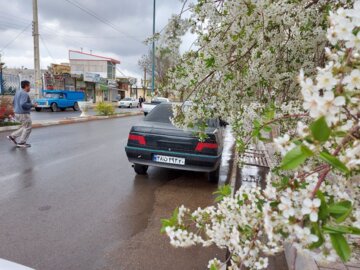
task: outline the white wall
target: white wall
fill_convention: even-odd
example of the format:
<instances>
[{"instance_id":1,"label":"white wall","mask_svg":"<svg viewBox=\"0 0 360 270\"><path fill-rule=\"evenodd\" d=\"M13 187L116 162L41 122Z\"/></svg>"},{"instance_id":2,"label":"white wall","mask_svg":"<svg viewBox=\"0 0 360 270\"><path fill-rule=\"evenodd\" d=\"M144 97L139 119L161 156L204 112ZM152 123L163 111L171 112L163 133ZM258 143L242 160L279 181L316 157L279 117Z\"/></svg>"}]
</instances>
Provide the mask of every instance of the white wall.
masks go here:
<instances>
[{"instance_id":1,"label":"white wall","mask_svg":"<svg viewBox=\"0 0 360 270\"><path fill-rule=\"evenodd\" d=\"M100 74L101 77L106 78L107 78L107 61L101 61L81 60L70 60L71 72L73 74L82 74L85 72L95 73Z\"/></svg>"}]
</instances>

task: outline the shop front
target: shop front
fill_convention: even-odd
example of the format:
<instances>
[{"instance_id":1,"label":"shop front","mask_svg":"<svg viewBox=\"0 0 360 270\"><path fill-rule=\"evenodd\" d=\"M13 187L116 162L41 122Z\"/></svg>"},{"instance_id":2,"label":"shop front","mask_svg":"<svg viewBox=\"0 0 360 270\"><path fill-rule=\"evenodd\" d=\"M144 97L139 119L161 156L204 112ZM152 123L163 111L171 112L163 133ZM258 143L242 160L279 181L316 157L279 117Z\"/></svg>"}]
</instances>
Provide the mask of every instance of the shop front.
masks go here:
<instances>
[{"instance_id":1,"label":"shop front","mask_svg":"<svg viewBox=\"0 0 360 270\"><path fill-rule=\"evenodd\" d=\"M102 78L101 77L99 81L96 85L96 101L99 102L105 101L109 101L109 88L107 84L107 80Z\"/></svg>"},{"instance_id":2,"label":"shop front","mask_svg":"<svg viewBox=\"0 0 360 270\"><path fill-rule=\"evenodd\" d=\"M100 79L100 75L95 73L93 73L85 72L83 75L83 79L85 86L84 85L84 90L86 94L87 101L91 101L95 103L97 101L98 101L96 90L97 92L97 90L96 86Z\"/></svg>"}]
</instances>

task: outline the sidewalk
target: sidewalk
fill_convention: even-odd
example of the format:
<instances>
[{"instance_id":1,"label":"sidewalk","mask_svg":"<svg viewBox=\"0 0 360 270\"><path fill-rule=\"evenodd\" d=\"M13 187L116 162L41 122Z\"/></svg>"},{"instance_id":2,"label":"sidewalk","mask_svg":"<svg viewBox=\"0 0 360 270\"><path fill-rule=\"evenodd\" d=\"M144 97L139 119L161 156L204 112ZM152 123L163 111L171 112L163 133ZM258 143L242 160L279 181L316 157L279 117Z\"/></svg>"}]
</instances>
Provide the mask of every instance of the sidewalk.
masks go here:
<instances>
[{"instance_id":1,"label":"sidewalk","mask_svg":"<svg viewBox=\"0 0 360 270\"><path fill-rule=\"evenodd\" d=\"M236 176L232 186L235 191L239 189L243 185L257 186L258 185L265 189L265 182L266 176L270 169L266 151L260 150L258 145L250 147L242 156L239 157L239 158L243 165L239 168L236 161L234 161L234 166L236 166ZM268 257L269 261L269 265L266 270L289 270L284 252L272 256ZM309 270L304 268L303 270Z\"/></svg>"},{"instance_id":2,"label":"sidewalk","mask_svg":"<svg viewBox=\"0 0 360 270\"><path fill-rule=\"evenodd\" d=\"M93 121L100 120L113 119L125 117L132 116L142 115L142 112L127 112L125 113L108 116L93 116L93 115L85 117L74 117L61 119L53 120L37 120L33 121L32 127L35 128L45 127L50 126L58 125L73 124L77 123ZM0 132L10 131L15 130L19 128L19 126L6 126L4 127L0 127Z\"/></svg>"}]
</instances>

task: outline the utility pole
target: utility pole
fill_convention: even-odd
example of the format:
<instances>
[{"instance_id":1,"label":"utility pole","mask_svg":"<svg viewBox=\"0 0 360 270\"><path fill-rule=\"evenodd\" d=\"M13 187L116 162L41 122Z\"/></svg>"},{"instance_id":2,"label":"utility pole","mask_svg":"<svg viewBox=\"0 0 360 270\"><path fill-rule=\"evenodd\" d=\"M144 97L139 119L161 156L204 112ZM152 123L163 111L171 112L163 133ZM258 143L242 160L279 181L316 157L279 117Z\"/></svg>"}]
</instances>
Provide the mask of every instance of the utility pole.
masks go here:
<instances>
[{"instance_id":1,"label":"utility pole","mask_svg":"<svg viewBox=\"0 0 360 270\"><path fill-rule=\"evenodd\" d=\"M154 40L155 32L155 26L156 4L156 0L153 0L153 34L152 51L152 93L154 96L155 92L154 92L155 90L155 38Z\"/></svg>"},{"instance_id":2,"label":"utility pole","mask_svg":"<svg viewBox=\"0 0 360 270\"><path fill-rule=\"evenodd\" d=\"M4 91L3 86L3 67L4 63L2 63L1 59L2 55L0 53L0 95L4 94L3 91Z\"/></svg>"},{"instance_id":3,"label":"utility pole","mask_svg":"<svg viewBox=\"0 0 360 270\"><path fill-rule=\"evenodd\" d=\"M40 89L42 85L41 81L40 60L39 39L38 15L38 4L37 0L33 0L33 17L32 28L33 32L34 50L34 55L35 85L35 97L38 98L40 97Z\"/></svg>"}]
</instances>

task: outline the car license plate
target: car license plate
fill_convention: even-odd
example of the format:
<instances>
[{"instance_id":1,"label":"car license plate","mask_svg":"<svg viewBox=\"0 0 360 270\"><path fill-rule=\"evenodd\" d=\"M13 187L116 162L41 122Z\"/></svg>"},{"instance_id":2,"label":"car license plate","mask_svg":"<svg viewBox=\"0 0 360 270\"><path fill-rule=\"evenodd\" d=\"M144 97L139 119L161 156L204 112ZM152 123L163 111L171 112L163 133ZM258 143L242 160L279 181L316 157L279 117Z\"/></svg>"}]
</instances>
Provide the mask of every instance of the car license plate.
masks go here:
<instances>
[{"instance_id":1,"label":"car license plate","mask_svg":"<svg viewBox=\"0 0 360 270\"><path fill-rule=\"evenodd\" d=\"M185 158L181 158L168 156L158 155L154 155L153 157L153 161L163 163L173 164L180 165L185 165Z\"/></svg>"}]
</instances>

